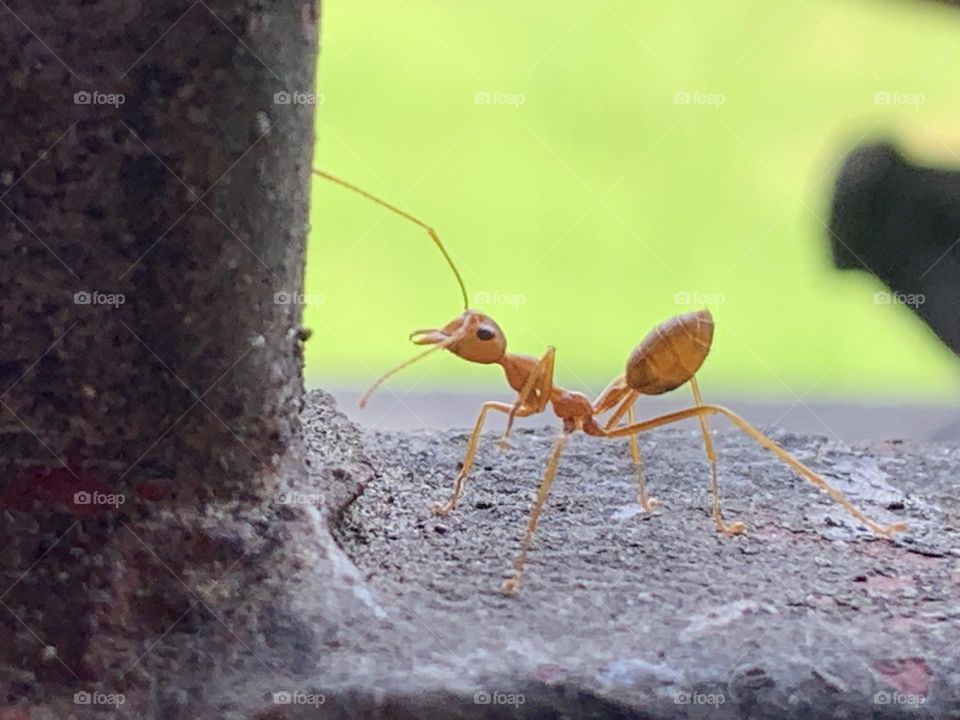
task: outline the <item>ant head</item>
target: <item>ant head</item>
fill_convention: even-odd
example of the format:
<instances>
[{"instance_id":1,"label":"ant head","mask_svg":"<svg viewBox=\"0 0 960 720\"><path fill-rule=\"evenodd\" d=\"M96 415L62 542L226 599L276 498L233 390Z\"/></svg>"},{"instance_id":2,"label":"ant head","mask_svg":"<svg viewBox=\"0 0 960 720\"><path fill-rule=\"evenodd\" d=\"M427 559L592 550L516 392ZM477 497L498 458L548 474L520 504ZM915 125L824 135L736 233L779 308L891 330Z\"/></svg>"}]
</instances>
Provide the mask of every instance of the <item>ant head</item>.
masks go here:
<instances>
[{"instance_id":1,"label":"ant head","mask_svg":"<svg viewBox=\"0 0 960 720\"><path fill-rule=\"evenodd\" d=\"M410 337L416 345L437 345L445 348L456 355L468 361L483 364L499 363L506 351L506 339L504 333L493 319L488 315L469 309L440 329L415 330Z\"/></svg>"},{"instance_id":2,"label":"ant head","mask_svg":"<svg viewBox=\"0 0 960 720\"><path fill-rule=\"evenodd\" d=\"M506 351L506 340L502 331L493 319L482 313L468 309L442 328L417 330L410 334L410 338L415 344L433 346L381 376L361 397L359 404L364 407L372 394L390 377L429 354L440 349L446 349L467 361L484 364L496 363L502 359Z\"/></svg>"}]
</instances>

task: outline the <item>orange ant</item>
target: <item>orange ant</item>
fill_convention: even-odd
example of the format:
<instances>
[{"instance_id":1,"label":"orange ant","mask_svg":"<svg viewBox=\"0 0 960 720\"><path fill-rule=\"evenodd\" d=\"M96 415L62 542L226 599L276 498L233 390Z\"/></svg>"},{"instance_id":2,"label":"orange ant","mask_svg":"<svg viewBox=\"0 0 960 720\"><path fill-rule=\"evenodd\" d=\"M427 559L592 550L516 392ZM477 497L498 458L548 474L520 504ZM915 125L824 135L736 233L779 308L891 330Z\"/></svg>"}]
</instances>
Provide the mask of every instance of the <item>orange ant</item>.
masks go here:
<instances>
[{"instance_id":1,"label":"orange ant","mask_svg":"<svg viewBox=\"0 0 960 720\"><path fill-rule=\"evenodd\" d=\"M712 516L718 531L728 536L745 533L746 526L743 522L725 523L720 509L717 472L717 459L706 416L721 414L834 500L874 533L887 538L908 528L904 522L883 526L869 519L836 488L734 412L721 406L704 404L695 375L709 354L715 325L708 309L674 316L654 328L628 356L625 373L614 379L592 403L581 393L569 391L554 384L555 347L549 346L541 358L507 352L504 332L490 316L469 308L464 282L435 231L424 222L357 187L327 173L314 170L316 174L360 194L425 229L455 274L464 302L464 312L441 328L416 330L408 336L415 344L433 346L381 376L362 396L359 404L363 408L375 390L394 374L440 348L472 363L501 365L509 385L519 395L513 404L491 401L483 403L449 501L431 505L433 513L444 516L455 508L473 464L487 413L492 410L506 414L508 423L497 445L505 449L515 418L543 413L549 404L563 423L563 431L555 443L531 512L512 575L502 586L504 594L513 594L519 587L533 534L559 465L559 461L570 434L579 430L591 436L610 438L627 437L636 476L638 501L646 513L658 506L658 500L648 496L637 434L696 416L699 423L712 476ZM637 423L633 406L640 395L660 395L688 383L693 393L694 406ZM598 415L612 411L606 422L598 423ZM626 416L626 424L617 425Z\"/></svg>"}]
</instances>

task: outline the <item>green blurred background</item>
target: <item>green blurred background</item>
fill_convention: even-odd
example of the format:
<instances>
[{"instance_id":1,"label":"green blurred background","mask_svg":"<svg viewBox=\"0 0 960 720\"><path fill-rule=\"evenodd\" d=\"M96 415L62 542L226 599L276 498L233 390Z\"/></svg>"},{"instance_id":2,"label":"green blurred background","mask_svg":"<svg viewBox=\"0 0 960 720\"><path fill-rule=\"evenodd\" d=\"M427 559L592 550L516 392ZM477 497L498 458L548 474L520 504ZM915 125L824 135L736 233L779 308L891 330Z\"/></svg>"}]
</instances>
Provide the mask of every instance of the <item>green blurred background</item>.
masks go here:
<instances>
[{"instance_id":1,"label":"green blurred background","mask_svg":"<svg viewBox=\"0 0 960 720\"><path fill-rule=\"evenodd\" d=\"M874 303L880 284L862 274L832 271L824 228L837 161L856 143L892 136L927 162L953 160L945 146L958 146L960 12L944 6L876 0L761 3L736 0L652 4L625 0L469 3L446 0L324 0L315 165L341 175L426 220L438 229L466 280L472 306L493 314L508 335L511 350L539 356L548 343L558 347L557 382L593 394L621 371L628 353L657 322L710 302L717 328L712 354L700 376L705 390L750 398L805 397L952 404L958 385L957 361L906 308ZM308 384L358 389L414 351L405 338L412 329L443 324L462 311L454 279L422 230L319 178L313 188L312 231L308 255L306 324L315 332L307 347ZM391 382L394 392L467 389L509 398L500 368L475 366L440 353Z\"/></svg>"}]
</instances>

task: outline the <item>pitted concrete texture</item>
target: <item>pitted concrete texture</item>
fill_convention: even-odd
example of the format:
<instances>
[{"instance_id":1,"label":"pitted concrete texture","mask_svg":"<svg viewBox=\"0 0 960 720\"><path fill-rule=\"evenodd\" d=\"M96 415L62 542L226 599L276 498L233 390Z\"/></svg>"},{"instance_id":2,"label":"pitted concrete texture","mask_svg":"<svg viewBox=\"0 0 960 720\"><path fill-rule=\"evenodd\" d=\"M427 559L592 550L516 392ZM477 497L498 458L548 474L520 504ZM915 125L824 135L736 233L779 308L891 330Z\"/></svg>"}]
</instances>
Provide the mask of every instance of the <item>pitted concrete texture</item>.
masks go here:
<instances>
[{"instance_id":1,"label":"pitted concrete texture","mask_svg":"<svg viewBox=\"0 0 960 720\"><path fill-rule=\"evenodd\" d=\"M714 420L725 517L749 524L745 537L719 536L709 516L709 472L696 423L655 431L640 438L651 490L663 503L652 516L637 506L626 442L574 436L569 444L535 538L524 583L517 597L504 597L498 590L515 558L539 478L558 430L552 427L517 433L508 452L495 448L493 431L485 437L460 507L446 518L429 514L430 502L446 499L466 447L468 432L363 434L363 452L376 473L334 528L336 539L363 575L375 615L369 627L356 628L356 644L334 656L322 682L331 698L327 711L337 713L336 687L349 687L381 697L403 697L412 717L665 717L942 717L960 715L957 662L960 646L958 502L954 490L960 453L948 445L879 444L852 448L826 439L771 432L774 439L829 480L879 522L908 521L911 529L893 542L874 537L823 494L726 422ZM312 394L311 407L327 398ZM436 708L425 700L447 698Z\"/></svg>"},{"instance_id":2,"label":"pitted concrete texture","mask_svg":"<svg viewBox=\"0 0 960 720\"><path fill-rule=\"evenodd\" d=\"M105 607L118 608L147 589L181 588L169 571L186 551L217 557L212 591L204 575L187 575L178 602L204 601L192 620L142 629L123 677L58 686L38 676L0 677L13 692L0 707L2 720L130 717L158 719L318 718L340 720L543 718L960 718L960 640L958 504L955 491L960 454L952 445L888 443L853 448L822 438L772 432L773 437L881 522L906 521L911 529L893 541L874 538L825 496L725 422L714 422L726 518L748 523L748 535L719 536L709 515L709 473L696 423L652 432L641 439L651 490L663 504L650 516L637 507L627 442L573 436L535 536L524 582L517 596L504 597L499 588L512 565L557 427L518 431L506 453L495 448L496 424L484 438L460 507L446 518L429 514L431 501L446 499L467 444L468 432L364 432L342 415L328 395L314 391L306 402L307 473L290 472L273 502L209 507L198 517L157 512L128 522L138 538L164 558L162 564L129 533ZM123 708L76 705L74 691L124 691ZM46 574L74 561L69 535L38 566ZM104 634L100 649L125 658L114 637ZM181 527L193 539L186 549L170 543Z\"/></svg>"}]
</instances>

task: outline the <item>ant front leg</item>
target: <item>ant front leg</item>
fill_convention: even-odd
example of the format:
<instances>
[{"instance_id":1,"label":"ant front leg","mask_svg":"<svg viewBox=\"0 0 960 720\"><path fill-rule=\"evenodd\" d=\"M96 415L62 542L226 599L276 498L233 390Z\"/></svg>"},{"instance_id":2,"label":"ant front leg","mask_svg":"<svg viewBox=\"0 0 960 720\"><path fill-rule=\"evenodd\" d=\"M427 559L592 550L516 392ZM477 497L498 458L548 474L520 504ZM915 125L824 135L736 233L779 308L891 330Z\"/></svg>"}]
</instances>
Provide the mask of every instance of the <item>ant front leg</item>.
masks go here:
<instances>
[{"instance_id":1,"label":"ant front leg","mask_svg":"<svg viewBox=\"0 0 960 720\"><path fill-rule=\"evenodd\" d=\"M552 392L556 350L554 346L549 346L544 354L530 373L513 406L510 411L506 427L503 434L497 443L502 451L510 448L508 440L515 418L540 413L545 409L550 400Z\"/></svg>"},{"instance_id":2,"label":"ant front leg","mask_svg":"<svg viewBox=\"0 0 960 720\"><path fill-rule=\"evenodd\" d=\"M451 498L447 503L434 502L431 506L432 513L442 516L446 515L455 508L459 500L466 479L473 465L487 412L492 409L509 415L515 411L515 407L504 403L491 401L484 403L475 425L461 469L454 482L454 486Z\"/></svg>"}]
</instances>

